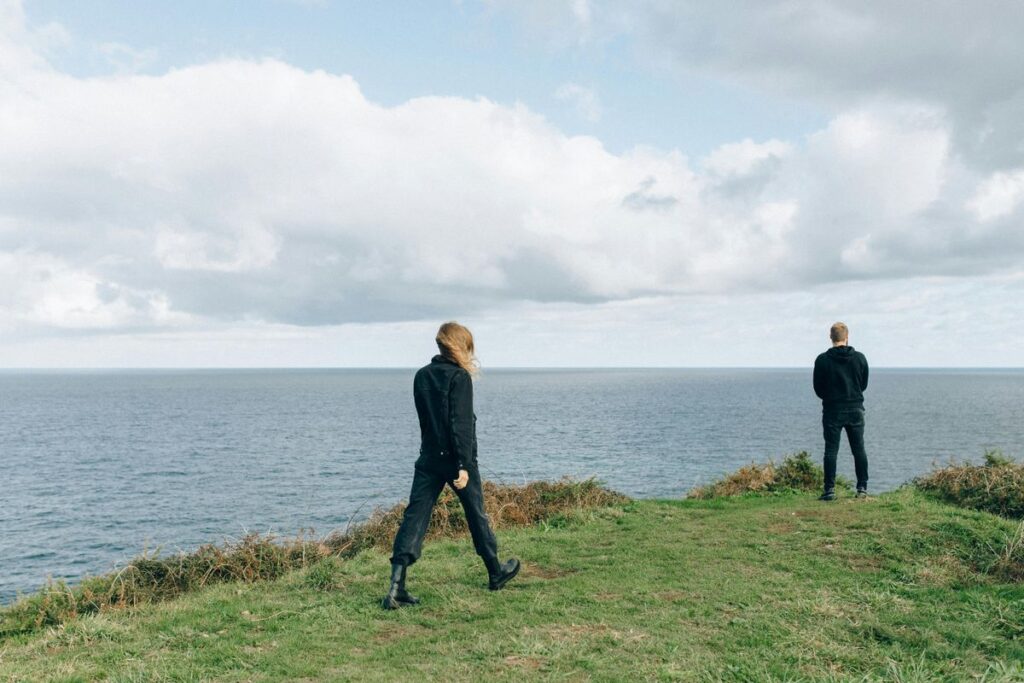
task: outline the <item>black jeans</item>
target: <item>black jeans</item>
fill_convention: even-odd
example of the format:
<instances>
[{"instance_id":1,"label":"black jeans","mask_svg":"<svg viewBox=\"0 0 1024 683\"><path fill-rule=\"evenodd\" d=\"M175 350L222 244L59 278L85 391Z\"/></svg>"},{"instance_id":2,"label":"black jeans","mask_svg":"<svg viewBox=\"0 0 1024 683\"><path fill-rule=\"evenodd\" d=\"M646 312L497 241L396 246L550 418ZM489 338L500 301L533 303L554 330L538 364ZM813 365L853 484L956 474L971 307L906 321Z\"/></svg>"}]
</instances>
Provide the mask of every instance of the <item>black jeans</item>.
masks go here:
<instances>
[{"instance_id":1,"label":"black jeans","mask_svg":"<svg viewBox=\"0 0 1024 683\"><path fill-rule=\"evenodd\" d=\"M824 463L824 491L834 490L835 486L838 453L842 431L845 429L854 459L858 490L866 490L868 479L868 462L864 444L865 413L863 407L823 412L822 420L825 444Z\"/></svg>"},{"instance_id":2,"label":"black jeans","mask_svg":"<svg viewBox=\"0 0 1024 683\"><path fill-rule=\"evenodd\" d=\"M404 513L403 519L395 538L391 562L395 564L412 565L420 557L423 541L426 534L434 505L446 483L450 483L448 479L425 468L416 467L408 504ZM453 488L463 507L474 545L477 554L486 560L497 557L497 541L490 527L489 520L485 512L481 479L477 467L468 468L469 478L467 486L460 490Z\"/></svg>"}]
</instances>

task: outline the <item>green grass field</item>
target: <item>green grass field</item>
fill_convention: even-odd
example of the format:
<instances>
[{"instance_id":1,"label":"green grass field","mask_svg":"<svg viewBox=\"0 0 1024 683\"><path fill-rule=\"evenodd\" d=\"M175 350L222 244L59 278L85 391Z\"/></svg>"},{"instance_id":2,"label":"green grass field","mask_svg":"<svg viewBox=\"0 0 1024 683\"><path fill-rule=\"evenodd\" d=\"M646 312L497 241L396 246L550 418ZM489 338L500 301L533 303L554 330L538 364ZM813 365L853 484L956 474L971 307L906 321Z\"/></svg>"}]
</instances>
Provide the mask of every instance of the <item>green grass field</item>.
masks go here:
<instances>
[{"instance_id":1,"label":"green grass field","mask_svg":"<svg viewBox=\"0 0 1024 683\"><path fill-rule=\"evenodd\" d=\"M0 680L121 681L471 680L482 681L773 680L1024 681L1024 587L999 569L1018 524L991 515L947 506L908 489L862 501L846 497L832 504L819 503L809 493L701 501L644 501L572 515L499 535L504 553L523 558L524 570L503 592L487 592L485 574L467 539L428 542L422 561L410 570L410 588L424 604L390 613L378 609L388 570L386 554L373 549L345 562L330 560L272 582L217 585L164 603L83 617L56 628L0 640Z\"/></svg>"}]
</instances>

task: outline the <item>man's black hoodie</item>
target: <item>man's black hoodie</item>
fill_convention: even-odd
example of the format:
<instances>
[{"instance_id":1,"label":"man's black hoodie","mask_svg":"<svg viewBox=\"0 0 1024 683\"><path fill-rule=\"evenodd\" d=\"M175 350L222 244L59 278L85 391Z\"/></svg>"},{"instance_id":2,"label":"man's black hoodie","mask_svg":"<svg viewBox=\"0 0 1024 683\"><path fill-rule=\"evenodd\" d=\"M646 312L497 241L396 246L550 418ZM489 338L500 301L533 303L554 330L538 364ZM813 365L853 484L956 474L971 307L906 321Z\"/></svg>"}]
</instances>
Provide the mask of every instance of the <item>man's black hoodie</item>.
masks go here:
<instances>
[{"instance_id":1,"label":"man's black hoodie","mask_svg":"<svg viewBox=\"0 0 1024 683\"><path fill-rule=\"evenodd\" d=\"M869 369L865 356L850 346L836 346L817 356L814 367L813 382L815 393L823 402L823 411L832 412L863 407L863 391L867 388Z\"/></svg>"}]
</instances>

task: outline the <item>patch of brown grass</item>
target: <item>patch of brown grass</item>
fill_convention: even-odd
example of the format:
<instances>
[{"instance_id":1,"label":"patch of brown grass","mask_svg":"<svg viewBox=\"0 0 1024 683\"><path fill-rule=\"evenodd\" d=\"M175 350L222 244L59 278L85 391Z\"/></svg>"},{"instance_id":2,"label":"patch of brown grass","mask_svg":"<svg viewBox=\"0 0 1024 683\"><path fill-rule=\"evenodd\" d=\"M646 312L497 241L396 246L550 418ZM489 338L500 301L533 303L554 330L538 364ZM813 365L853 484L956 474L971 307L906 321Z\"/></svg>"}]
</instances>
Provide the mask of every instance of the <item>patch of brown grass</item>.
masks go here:
<instances>
[{"instance_id":1,"label":"patch of brown grass","mask_svg":"<svg viewBox=\"0 0 1024 683\"><path fill-rule=\"evenodd\" d=\"M978 465L952 463L914 480L915 487L946 502L967 508L985 511L1011 518L1024 518L1024 464L1015 462L996 451L988 451L984 457L984 464Z\"/></svg>"},{"instance_id":2,"label":"patch of brown grass","mask_svg":"<svg viewBox=\"0 0 1024 683\"><path fill-rule=\"evenodd\" d=\"M1007 540L1003 548L996 553L996 559L990 571L995 575L1006 580L1019 582L1024 580L1024 521L1022 521L1013 533Z\"/></svg>"},{"instance_id":3,"label":"patch of brown grass","mask_svg":"<svg viewBox=\"0 0 1024 683\"><path fill-rule=\"evenodd\" d=\"M533 657L513 655L504 657L504 661L507 666L530 671L538 671L544 664L544 659L537 657Z\"/></svg>"},{"instance_id":4,"label":"patch of brown grass","mask_svg":"<svg viewBox=\"0 0 1024 683\"><path fill-rule=\"evenodd\" d=\"M523 486L503 485L485 482L483 486L485 509L494 529L499 529L528 526L572 514L580 510L605 507L627 502L629 498L603 487L594 479L579 481L566 479L556 482L533 482ZM377 509L367 521L344 532L332 535L323 541L333 554L350 557L365 549L373 547L383 550L389 550L399 527L405 508L403 503L388 509ZM431 539L459 537L468 532L467 522L458 498L449 488L445 488L433 510L426 538Z\"/></svg>"}]
</instances>

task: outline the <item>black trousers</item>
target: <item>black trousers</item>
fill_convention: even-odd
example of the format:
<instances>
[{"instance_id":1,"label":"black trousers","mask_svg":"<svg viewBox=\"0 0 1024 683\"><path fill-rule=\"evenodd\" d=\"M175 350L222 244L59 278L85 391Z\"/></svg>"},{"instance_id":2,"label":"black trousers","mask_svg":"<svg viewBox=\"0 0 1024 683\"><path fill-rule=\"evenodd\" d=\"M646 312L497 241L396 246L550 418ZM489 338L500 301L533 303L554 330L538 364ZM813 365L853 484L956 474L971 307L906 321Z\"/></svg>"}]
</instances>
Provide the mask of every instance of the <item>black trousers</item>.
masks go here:
<instances>
[{"instance_id":1,"label":"black trousers","mask_svg":"<svg viewBox=\"0 0 1024 683\"><path fill-rule=\"evenodd\" d=\"M853 454L858 490L866 490L868 479L868 461L864 443L865 413L863 408L848 409L824 412L822 420L825 444L824 463L824 490L829 491L834 490L835 486L838 453L842 431L845 430Z\"/></svg>"},{"instance_id":2,"label":"black trousers","mask_svg":"<svg viewBox=\"0 0 1024 683\"><path fill-rule=\"evenodd\" d=\"M419 559L434 505L444 486L451 483L447 478L425 468L416 467L408 503L402 522L395 538L391 563L396 564L411 565ZM481 478L476 467L468 470L469 478L467 486L461 490L452 488L463 506L476 553L486 560L497 557L497 542L485 513Z\"/></svg>"}]
</instances>

